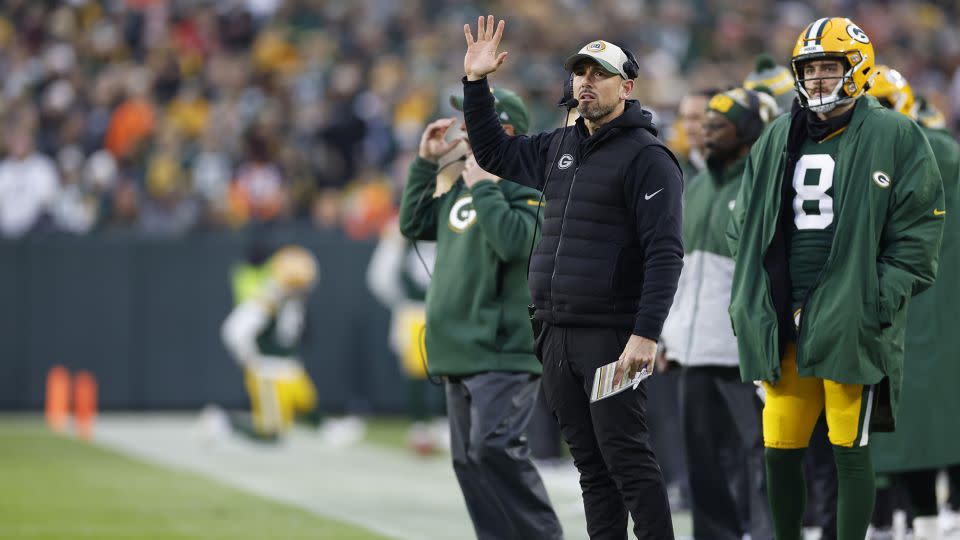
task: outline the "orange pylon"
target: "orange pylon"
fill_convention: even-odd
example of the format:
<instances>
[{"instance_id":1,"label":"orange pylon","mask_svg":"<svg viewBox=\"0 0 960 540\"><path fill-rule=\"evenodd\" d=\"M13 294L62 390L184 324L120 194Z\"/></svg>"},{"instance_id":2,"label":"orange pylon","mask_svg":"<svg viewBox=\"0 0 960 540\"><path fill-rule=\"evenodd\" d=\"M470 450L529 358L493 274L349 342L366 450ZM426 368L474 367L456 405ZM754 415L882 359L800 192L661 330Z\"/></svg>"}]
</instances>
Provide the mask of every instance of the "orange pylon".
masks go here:
<instances>
[{"instance_id":1,"label":"orange pylon","mask_svg":"<svg viewBox=\"0 0 960 540\"><path fill-rule=\"evenodd\" d=\"M60 365L54 365L48 372L46 384L45 409L45 416L48 426L56 432L65 432L69 420L70 398L70 375L66 368Z\"/></svg>"},{"instance_id":2,"label":"orange pylon","mask_svg":"<svg viewBox=\"0 0 960 540\"><path fill-rule=\"evenodd\" d=\"M86 371L79 371L74 378L74 412L77 431L78 436L85 440L91 440L93 433L94 422L97 412L97 385L96 380L92 374Z\"/></svg>"}]
</instances>

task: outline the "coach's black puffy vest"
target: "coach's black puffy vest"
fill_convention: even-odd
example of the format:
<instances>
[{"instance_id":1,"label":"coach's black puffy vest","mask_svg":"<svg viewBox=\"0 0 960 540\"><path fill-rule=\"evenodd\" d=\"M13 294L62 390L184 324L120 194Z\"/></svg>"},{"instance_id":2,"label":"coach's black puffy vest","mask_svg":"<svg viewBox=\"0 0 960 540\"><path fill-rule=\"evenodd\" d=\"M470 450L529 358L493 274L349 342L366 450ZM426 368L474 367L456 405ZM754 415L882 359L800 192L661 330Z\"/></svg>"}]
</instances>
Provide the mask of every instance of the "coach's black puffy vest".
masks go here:
<instances>
[{"instance_id":1,"label":"coach's black puffy vest","mask_svg":"<svg viewBox=\"0 0 960 540\"><path fill-rule=\"evenodd\" d=\"M627 329L633 328L643 283L643 253L637 242L635 205L630 199L634 171L643 159L642 154L648 146L664 146L657 138L651 115L631 100L623 114L589 136L582 120L567 128L562 147L558 150L560 131L555 133L547 155L552 169L544 194L545 204L542 238L531 259L529 283L536 310L536 318L555 325L609 327Z\"/></svg>"}]
</instances>

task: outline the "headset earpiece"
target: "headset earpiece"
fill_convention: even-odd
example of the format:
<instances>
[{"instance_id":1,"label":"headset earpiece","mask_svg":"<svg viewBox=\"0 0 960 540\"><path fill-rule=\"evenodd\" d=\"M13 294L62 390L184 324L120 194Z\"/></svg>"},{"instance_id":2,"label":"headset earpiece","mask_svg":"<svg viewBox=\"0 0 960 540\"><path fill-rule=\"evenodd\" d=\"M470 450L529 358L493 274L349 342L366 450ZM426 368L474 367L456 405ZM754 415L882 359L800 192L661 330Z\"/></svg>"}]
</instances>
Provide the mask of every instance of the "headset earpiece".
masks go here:
<instances>
[{"instance_id":1,"label":"headset earpiece","mask_svg":"<svg viewBox=\"0 0 960 540\"><path fill-rule=\"evenodd\" d=\"M627 62L622 65L622 69L629 79L635 79L639 76L640 66L634 54L629 49L618 43L612 43L619 47L624 53L627 58Z\"/></svg>"},{"instance_id":2,"label":"headset earpiece","mask_svg":"<svg viewBox=\"0 0 960 540\"><path fill-rule=\"evenodd\" d=\"M563 95L561 99L558 103L558 107L565 108L568 110L577 107L578 101L573 94L573 75L571 72L566 80L565 79L563 90Z\"/></svg>"},{"instance_id":3,"label":"headset earpiece","mask_svg":"<svg viewBox=\"0 0 960 540\"><path fill-rule=\"evenodd\" d=\"M628 52L625 49L625 52L628 58L628 62L625 62L622 67L624 71L627 75L629 79L634 80L638 78L639 74L639 66L637 62L632 53Z\"/></svg>"}]
</instances>

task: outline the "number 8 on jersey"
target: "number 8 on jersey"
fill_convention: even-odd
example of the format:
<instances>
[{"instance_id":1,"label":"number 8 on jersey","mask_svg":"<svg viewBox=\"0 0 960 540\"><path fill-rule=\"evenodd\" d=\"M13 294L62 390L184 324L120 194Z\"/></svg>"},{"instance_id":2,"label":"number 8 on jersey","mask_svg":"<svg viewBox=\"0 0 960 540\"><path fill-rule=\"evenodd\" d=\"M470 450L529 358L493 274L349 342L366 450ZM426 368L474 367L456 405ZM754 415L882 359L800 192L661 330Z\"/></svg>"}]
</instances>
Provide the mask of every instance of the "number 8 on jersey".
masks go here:
<instances>
[{"instance_id":1,"label":"number 8 on jersey","mask_svg":"<svg viewBox=\"0 0 960 540\"><path fill-rule=\"evenodd\" d=\"M795 225L798 230L816 229L820 230L825 229L832 223L834 211L832 197L827 193L833 185L833 176L835 165L833 158L828 154L808 154L802 156L797 163L793 178L793 186L796 193L793 203L795 218ZM815 174L816 183L808 183L807 178Z\"/></svg>"}]
</instances>

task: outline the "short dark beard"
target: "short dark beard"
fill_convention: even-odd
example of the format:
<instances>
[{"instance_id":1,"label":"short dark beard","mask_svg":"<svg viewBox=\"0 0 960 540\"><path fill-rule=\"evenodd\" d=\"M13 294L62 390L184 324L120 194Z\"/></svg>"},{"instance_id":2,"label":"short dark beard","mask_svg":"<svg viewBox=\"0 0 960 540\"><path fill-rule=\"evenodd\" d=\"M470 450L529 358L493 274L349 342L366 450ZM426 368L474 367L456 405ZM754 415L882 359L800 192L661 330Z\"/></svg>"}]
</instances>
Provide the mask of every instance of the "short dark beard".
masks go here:
<instances>
[{"instance_id":1,"label":"short dark beard","mask_svg":"<svg viewBox=\"0 0 960 540\"><path fill-rule=\"evenodd\" d=\"M607 107L603 107L596 102L592 103L587 103L580 105L577 109L580 116L589 121L595 121L605 117L614 111L617 104L613 104Z\"/></svg>"},{"instance_id":2,"label":"short dark beard","mask_svg":"<svg viewBox=\"0 0 960 540\"><path fill-rule=\"evenodd\" d=\"M717 174L721 174L726 167L728 163L728 156L712 154L706 158L706 164L707 168Z\"/></svg>"},{"instance_id":3,"label":"short dark beard","mask_svg":"<svg viewBox=\"0 0 960 540\"><path fill-rule=\"evenodd\" d=\"M737 154L741 147L723 148L712 148L706 147L706 162L707 168L716 173L721 174L725 168L734 162L738 158Z\"/></svg>"}]
</instances>

